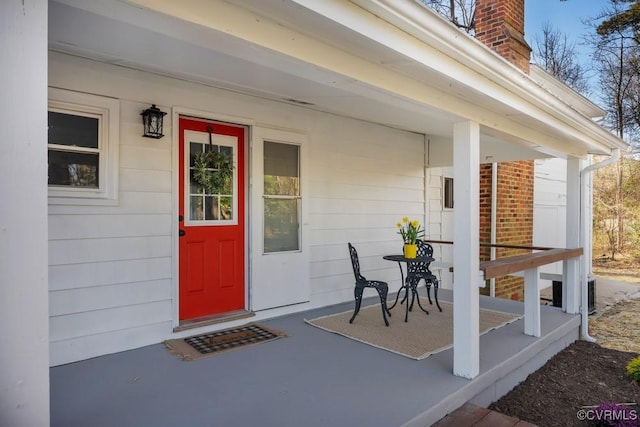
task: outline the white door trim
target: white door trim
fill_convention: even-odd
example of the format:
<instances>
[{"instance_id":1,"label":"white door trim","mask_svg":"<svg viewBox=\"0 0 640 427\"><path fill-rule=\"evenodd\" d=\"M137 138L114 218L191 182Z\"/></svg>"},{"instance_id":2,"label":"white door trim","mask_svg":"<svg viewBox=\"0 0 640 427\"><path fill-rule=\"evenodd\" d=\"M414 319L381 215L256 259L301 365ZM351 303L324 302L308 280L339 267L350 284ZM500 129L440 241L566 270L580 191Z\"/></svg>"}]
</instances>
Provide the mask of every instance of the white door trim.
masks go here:
<instances>
[{"instance_id":1,"label":"white door trim","mask_svg":"<svg viewBox=\"0 0 640 427\"><path fill-rule=\"evenodd\" d=\"M171 121L165 121L165 135L169 133L166 125L171 124L171 150L172 156L171 165L172 187L171 193L172 215L171 225L172 247L171 255L172 309L172 328L174 332L179 325L179 290L178 275L179 271L178 210L179 186L179 121L180 117L226 122L232 124L247 126L249 130L245 143L245 163L246 183L250 183L251 173L250 152L251 126L256 122L252 119L185 107L173 106L171 113ZM250 215L251 185L249 184L246 192L244 202L246 207L245 214L245 248L249 248ZM245 307L249 307L249 258L245 258ZM162 138L159 143L163 142Z\"/></svg>"}]
</instances>

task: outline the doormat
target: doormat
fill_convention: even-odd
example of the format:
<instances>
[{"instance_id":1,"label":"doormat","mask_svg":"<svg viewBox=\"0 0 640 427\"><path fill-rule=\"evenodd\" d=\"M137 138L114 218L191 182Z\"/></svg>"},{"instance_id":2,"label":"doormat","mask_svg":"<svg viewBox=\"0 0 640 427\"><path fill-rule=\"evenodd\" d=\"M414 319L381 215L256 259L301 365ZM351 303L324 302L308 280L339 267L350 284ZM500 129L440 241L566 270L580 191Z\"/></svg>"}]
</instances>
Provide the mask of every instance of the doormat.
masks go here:
<instances>
[{"instance_id":1,"label":"doormat","mask_svg":"<svg viewBox=\"0 0 640 427\"><path fill-rule=\"evenodd\" d=\"M284 332L255 323L228 329L199 335L181 339L167 340L164 343L171 353L178 355L183 360L189 361L218 354L227 351L232 350L270 341L287 336Z\"/></svg>"}]
</instances>

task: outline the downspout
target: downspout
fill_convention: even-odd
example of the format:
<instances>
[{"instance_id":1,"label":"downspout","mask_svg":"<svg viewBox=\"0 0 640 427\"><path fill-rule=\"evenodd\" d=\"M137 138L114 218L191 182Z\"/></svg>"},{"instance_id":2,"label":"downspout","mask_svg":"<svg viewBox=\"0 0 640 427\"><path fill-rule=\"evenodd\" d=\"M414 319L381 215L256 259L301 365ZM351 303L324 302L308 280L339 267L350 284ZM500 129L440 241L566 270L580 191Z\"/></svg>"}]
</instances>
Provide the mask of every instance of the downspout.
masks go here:
<instances>
[{"instance_id":1,"label":"downspout","mask_svg":"<svg viewBox=\"0 0 640 427\"><path fill-rule=\"evenodd\" d=\"M580 201L581 205L580 216L580 245L585 250L591 251L591 247L585 248L586 239L590 228L588 220L587 209L588 205L586 199L586 184L587 174L593 171L607 166L617 161L620 155L620 149L614 149L610 157L598 163L590 165L580 171ZM585 252L583 255L581 281L581 333L584 340L590 342L594 342L597 340L588 334L588 284L590 269L590 263L586 261L592 257Z\"/></svg>"},{"instance_id":2,"label":"downspout","mask_svg":"<svg viewBox=\"0 0 640 427\"><path fill-rule=\"evenodd\" d=\"M490 244L495 245L496 244L497 234L497 229L496 231L497 223L497 183L498 163L493 161L492 166L492 179L491 186L492 184L491 195L491 229ZM490 280L490 297L495 297L495 277ZM496 247L491 245L490 252L490 260L496 260Z\"/></svg>"}]
</instances>

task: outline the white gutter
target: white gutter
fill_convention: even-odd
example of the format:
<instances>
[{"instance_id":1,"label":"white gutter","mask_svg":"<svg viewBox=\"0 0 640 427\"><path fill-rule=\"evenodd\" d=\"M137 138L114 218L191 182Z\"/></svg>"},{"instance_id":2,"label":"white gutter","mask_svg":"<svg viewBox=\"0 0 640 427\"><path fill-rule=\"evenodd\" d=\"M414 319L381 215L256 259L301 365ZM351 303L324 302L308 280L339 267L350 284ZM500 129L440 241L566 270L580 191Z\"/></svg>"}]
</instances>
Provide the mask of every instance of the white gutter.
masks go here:
<instances>
[{"instance_id":1,"label":"white gutter","mask_svg":"<svg viewBox=\"0 0 640 427\"><path fill-rule=\"evenodd\" d=\"M549 123L549 116L543 117L547 113L554 119L554 126L563 124L588 135L591 140L584 142L590 146L592 150L605 150L611 146L626 148L625 144L607 130L546 89L522 70L497 54L479 41L463 32L427 6L418 2L391 0L349 0L357 5L439 51L443 54L463 65L466 69L443 68L437 61L435 52L426 57L411 57L415 62L427 67L438 70L462 84L480 91L490 92L492 98L544 123ZM377 28L370 27L368 35L365 28L358 32L384 45L389 43L393 38L383 33ZM498 87L479 87L470 69L495 83ZM291 0L315 11L313 5L333 3L314 0ZM392 47L396 52L411 56L409 52L402 49L406 43ZM503 93L499 93L498 88L503 88L520 99L512 99ZM340 17L330 17L338 22ZM541 110L530 109L531 105ZM577 138L583 138L570 131ZM606 141L605 145L598 141Z\"/></svg>"},{"instance_id":2,"label":"white gutter","mask_svg":"<svg viewBox=\"0 0 640 427\"><path fill-rule=\"evenodd\" d=\"M617 161L620 155L620 149L614 149L610 157L598 163L590 165L580 171L580 201L581 205L580 220L580 245L585 251L582 262L581 289L581 333L584 340L590 342L594 342L597 340L588 334L588 282L590 270L590 266L587 260L591 258L586 251L591 251L591 245L587 248L585 243L590 229L590 225L588 221L587 209L588 205L586 199L586 178L589 173L593 171L607 166Z\"/></svg>"}]
</instances>

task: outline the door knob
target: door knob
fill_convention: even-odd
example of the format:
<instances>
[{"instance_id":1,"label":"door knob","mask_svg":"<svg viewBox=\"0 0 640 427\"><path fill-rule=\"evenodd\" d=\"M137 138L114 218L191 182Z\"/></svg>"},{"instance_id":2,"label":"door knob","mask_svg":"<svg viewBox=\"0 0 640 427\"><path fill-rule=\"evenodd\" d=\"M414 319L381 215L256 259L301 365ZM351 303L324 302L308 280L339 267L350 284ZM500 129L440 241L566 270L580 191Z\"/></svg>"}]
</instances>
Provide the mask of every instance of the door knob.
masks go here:
<instances>
[{"instance_id":1,"label":"door knob","mask_svg":"<svg viewBox=\"0 0 640 427\"><path fill-rule=\"evenodd\" d=\"M185 230L181 230L183 229L179 230L179 236L181 237L185 235L186 234Z\"/></svg>"}]
</instances>

